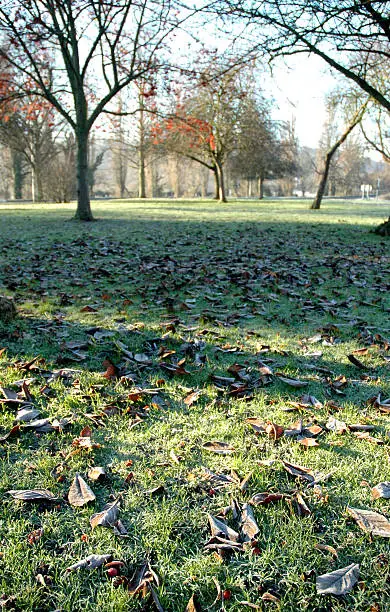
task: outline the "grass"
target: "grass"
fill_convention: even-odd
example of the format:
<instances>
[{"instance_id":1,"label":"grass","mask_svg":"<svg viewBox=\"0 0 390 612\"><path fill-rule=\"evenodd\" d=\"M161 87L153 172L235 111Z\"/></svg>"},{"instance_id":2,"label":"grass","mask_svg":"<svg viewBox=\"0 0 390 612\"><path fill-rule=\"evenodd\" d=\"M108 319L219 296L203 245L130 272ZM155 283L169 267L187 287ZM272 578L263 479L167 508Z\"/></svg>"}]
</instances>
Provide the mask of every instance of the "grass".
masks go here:
<instances>
[{"instance_id":1,"label":"grass","mask_svg":"<svg viewBox=\"0 0 390 612\"><path fill-rule=\"evenodd\" d=\"M250 610L242 601L258 605L260 609L386 611L390 594L388 541L365 533L346 515L347 506L377 510L390 517L389 500L372 500L371 487L382 481L390 481L389 416L366 403L373 396L389 397L389 243L368 232L387 216L385 205L363 202L326 202L320 211L307 210L307 202L293 201L234 202L224 205L203 201L95 202L93 211L100 221L85 225L70 221L73 205L0 205L0 293L14 296L20 315L14 322L0 325L0 387L21 390L14 383L28 377L33 402L43 418L73 417L65 430L43 433L23 429L19 437L6 440L0 449L0 592L9 609L42 611L153 610L150 600L130 595L126 584L116 586L103 569L67 573L65 568L88 555L109 553L126 563L122 573L128 578L147 553L160 582L154 587L164 610L183 612L192 594L196 592L202 611L212 606L217 594L215 581L232 596L209 609ZM216 515L235 498L241 504L263 491L289 493L300 490L312 514L302 519L284 501L252 509L259 527L256 547L224 558L203 548L210 535L206 514ZM288 428L298 418L325 426L330 415L350 423L372 424L380 445L361 440L349 431L342 435L324 430L317 447L306 449L293 438L284 436L275 441L264 433L257 436L244 420L253 416ZM339 598L316 594L315 576L359 562L361 580L349 594ZM120 518L129 532L126 538L117 537L110 528L91 529L88 518L122 493ZM286 474L281 459L332 475L320 488L310 488ZM67 504L67 493L76 472L84 476L96 494L96 501L81 509ZM231 376L228 367L240 363L251 384L237 396L218 387L211 375ZM7 490L48 488L63 501L53 505L22 503L9 497ZM217 473L234 471L242 478L251 473L245 492L235 484L219 488L204 478L204 467ZM303 390L288 386L276 376L260 381L261 361L273 370L309 383ZM72 443L86 425L92 428L92 440L101 446L80 453ZM324 406L311 410L285 411L305 393L313 394ZM232 444L236 451L227 457L209 452L201 446L212 439ZM16 412L11 405L1 404L0 423L3 436L12 428ZM107 357L134 382L102 377ZM106 467L107 481L93 484L85 476L92 465ZM346 357L361 347L369 347L362 371ZM158 389L156 395L128 399L134 387ZM162 364L175 364L183 358L186 374L171 374ZM81 370L66 378L49 379L51 372L63 368ZM341 375L347 380L340 396L329 383ZM202 391L198 400L189 407L183 401L193 388ZM39 355L38 369L24 370L22 364ZM315 547L318 543L336 548L339 557ZM142 358L127 359L118 342ZM279 599L280 605L261 599L267 591ZM44 535L30 544L29 534L41 528ZM160 484L165 488L160 496L149 492ZM70 341L82 345L72 351ZM234 528L232 515L225 520Z\"/></svg>"}]
</instances>

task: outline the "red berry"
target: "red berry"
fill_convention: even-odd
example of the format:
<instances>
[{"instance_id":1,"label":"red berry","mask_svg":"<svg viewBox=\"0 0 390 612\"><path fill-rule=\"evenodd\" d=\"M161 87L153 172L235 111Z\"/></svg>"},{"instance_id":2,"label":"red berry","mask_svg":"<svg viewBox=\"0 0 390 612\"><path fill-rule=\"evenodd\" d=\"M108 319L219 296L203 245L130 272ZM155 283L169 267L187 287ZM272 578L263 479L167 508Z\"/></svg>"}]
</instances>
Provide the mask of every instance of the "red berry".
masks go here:
<instances>
[{"instance_id":1,"label":"red berry","mask_svg":"<svg viewBox=\"0 0 390 612\"><path fill-rule=\"evenodd\" d=\"M232 594L230 590L227 589L223 591L223 599L226 600L230 600L232 596Z\"/></svg>"},{"instance_id":2,"label":"red berry","mask_svg":"<svg viewBox=\"0 0 390 612\"><path fill-rule=\"evenodd\" d=\"M209 489L208 493L210 496L214 496L216 493L215 489L211 488L212 489Z\"/></svg>"},{"instance_id":3,"label":"red berry","mask_svg":"<svg viewBox=\"0 0 390 612\"><path fill-rule=\"evenodd\" d=\"M108 577L113 578L117 576L118 574L118 570L114 567L112 567L107 570Z\"/></svg>"}]
</instances>

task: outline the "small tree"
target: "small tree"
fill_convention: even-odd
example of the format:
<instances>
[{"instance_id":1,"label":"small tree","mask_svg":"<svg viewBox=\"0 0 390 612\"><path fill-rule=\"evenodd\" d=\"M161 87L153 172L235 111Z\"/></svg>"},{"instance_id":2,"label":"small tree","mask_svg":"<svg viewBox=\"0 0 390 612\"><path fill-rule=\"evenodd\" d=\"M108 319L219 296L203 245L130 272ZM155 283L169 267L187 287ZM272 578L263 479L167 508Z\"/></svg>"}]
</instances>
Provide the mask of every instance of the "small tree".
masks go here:
<instances>
[{"instance_id":1,"label":"small tree","mask_svg":"<svg viewBox=\"0 0 390 612\"><path fill-rule=\"evenodd\" d=\"M5 36L0 46L0 56L19 76L17 95L39 95L52 104L74 130L77 150L78 202L76 216L79 220L89 221L93 219L90 204L88 177L88 137L97 119L117 94L135 80L159 68L162 63L163 47L168 36L179 26L181 17L179 9L170 2L159 3L142 0L135 2L130 0L32 0L9 0L0 4L0 32ZM27 91L25 85L26 78L34 86ZM186 12L182 21L188 18L190 12Z\"/></svg>"}]
</instances>

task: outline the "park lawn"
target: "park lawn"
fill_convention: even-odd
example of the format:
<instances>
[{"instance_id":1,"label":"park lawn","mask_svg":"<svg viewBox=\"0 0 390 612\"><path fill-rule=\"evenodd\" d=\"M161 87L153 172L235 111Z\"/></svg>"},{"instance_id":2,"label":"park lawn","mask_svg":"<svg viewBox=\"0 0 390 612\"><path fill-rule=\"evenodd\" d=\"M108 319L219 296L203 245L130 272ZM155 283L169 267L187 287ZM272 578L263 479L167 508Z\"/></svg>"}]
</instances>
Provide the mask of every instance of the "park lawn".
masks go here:
<instances>
[{"instance_id":1,"label":"park lawn","mask_svg":"<svg viewBox=\"0 0 390 612\"><path fill-rule=\"evenodd\" d=\"M159 580L152 577L153 592L164 610L183 612L195 592L201 610L248 610L252 609L385 611L390 597L390 540L363 531L347 513L347 507L378 511L390 517L390 500L372 498L371 487L390 480L390 416L375 398L389 399L390 315L389 242L369 232L389 214L385 204L353 201L324 202L321 211L307 210L307 202L287 200L255 202L237 201L222 205L207 201L93 202L97 223L81 224L70 220L74 205L0 205L0 294L14 296L20 315L12 323L0 323L0 388L18 391L55 429L46 433L23 425L0 445L0 603L6 609L44 611L153 610L151 589L134 595L133 574L146 558ZM254 542L226 555L204 548L210 537L208 514L219 517L235 530L241 529L232 511L263 492L284 494L280 501L251 507L259 529ZM360 566L359 582L343 597L316 594L316 577L354 563ZM91 554L111 554L123 563L121 581L110 579L105 568L67 572L66 568ZM90 527L89 518L121 495L119 517L128 532L123 538L112 527ZM67 494L77 472L94 491L97 500L79 508L68 504ZM48 488L60 501L33 503L14 500L8 490ZM12 431L17 408L16 402L0 403L0 436ZM326 477L316 485L287 473L283 461L303 466ZM302 426L319 425L323 430L314 438L305 431L301 438L317 440L318 445L306 447L293 430L302 418ZM108 476L100 483L86 477L91 466L104 466ZM233 451L225 455L209 451L207 442L226 442ZM352 431L342 423L374 426L367 435ZM257 432L245 419L256 417L270 432ZM305 383L303 387L290 386L283 376ZM342 433L332 430L330 417L337 419ZM314 407L304 395L315 397L320 403ZM209 475L231 475L230 482ZM217 600L218 584L225 597ZM22 391L20 380L31 379Z\"/></svg>"}]
</instances>

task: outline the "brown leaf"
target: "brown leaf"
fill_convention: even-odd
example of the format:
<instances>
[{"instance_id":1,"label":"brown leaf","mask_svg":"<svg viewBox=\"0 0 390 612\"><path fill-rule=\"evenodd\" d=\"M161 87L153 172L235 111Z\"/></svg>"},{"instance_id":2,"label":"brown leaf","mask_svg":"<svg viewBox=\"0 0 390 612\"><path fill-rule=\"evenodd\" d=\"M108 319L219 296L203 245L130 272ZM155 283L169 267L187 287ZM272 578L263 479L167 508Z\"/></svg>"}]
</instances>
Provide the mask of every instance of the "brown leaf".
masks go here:
<instances>
[{"instance_id":1,"label":"brown leaf","mask_svg":"<svg viewBox=\"0 0 390 612\"><path fill-rule=\"evenodd\" d=\"M23 501L32 502L49 502L53 503L59 501L59 498L54 495L51 491L44 489L34 489L30 490L11 490L7 492L15 499Z\"/></svg>"},{"instance_id":2,"label":"brown leaf","mask_svg":"<svg viewBox=\"0 0 390 612\"><path fill-rule=\"evenodd\" d=\"M218 441L211 441L203 444L202 447L205 450L219 454L225 455L232 454L236 449L227 443Z\"/></svg>"},{"instance_id":3,"label":"brown leaf","mask_svg":"<svg viewBox=\"0 0 390 612\"><path fill-rule=\"evenodd\" d=\"M33 530L27 537L27 541L30 545L34 545L35 544L39 541L43 534L43 528L38 528L40 529Z\"/></svg>"},{"instance_id":4,"label":"brown leaf","mask_svg":"<svg viewBox=\"0 0 390 612\"><path fill-rule=\"evenodd\" d=\"M361 369L367 369L367 367L358 359L352 354L347 355L347 357L350 362L357 367Z\"/></svg>"},{"instance_id":5,"label":"brown leaf","mask_svg":"<svg viewBox=\"0 0 390 612\"><path fill-rule=\"evenodd\" d=\"M362 530L367 532L371 535L382 537L390 538L390 523L386 517L381 514L371 510L359 509L348 507L347 512L357 523Z\"/></svg>"},{"instance_id":6,"label":"brown leaf","mask_svg":"<svg viewBox=\"0 0 390 612\"><path fill-rule=\"evenodd\" d=\"M315 447L319 446L319 442L314 438L310 437L306 437L299 439L299 444L307 448L310 447Z\"/></svg>"},{"instance_id":7,"label":"brown leaf","mask_svg":"<svg viewBox=\"0 0 390 612\"><path fill-rule=\"evenodd\" d=\"M317 550L323 551L327 552L331 554L336 558L338 558L338 554L335 548L329 545L319 544L315 544L314 547Z\"/></svg>"},{"instance_id":8,"label":"brown leaf","mask_svg":"<svg viewBox=\"0 0 390 612\"><path fill-rule=\"evenodd\" d=\"M371 491L373 499L383 498L386 499L390 499L390 482L386 481L384 482L378 483L376 486L371 489Z\"/></svg>"},{"instance_id":9,"label":"brown leaf","mask_svg":"<svg viewBox=\"0 0 390 612\"><path fill-rule=\"evenodd\" d=\"M322 575L317 577L316 582L317 593L322 594L331 594L340 596L349 593L357 582L359 575L359 565L354 563L350 565L327 574Z\"/></svg>"},{"instance_id":10,"label":"brown leaf","mask_svg":"<svg viewBox=\"0 0 390 612\"><path fill-rule=\"evenodd\" d=\"M3 436L0 437L0 443L2 443L6 441L11 438L16 437L20 435L20 425L14 425L9 432L8 432Z\"/></svg>"},{"instance_id":11,"label":"brown leaf","mask_svg":"<svg viewBox=\"0 0 390 612\"><path fill-rule=\"evenodd\" d=\"M93 514L89 521L93 530L96 526L110 527L117 521L119 512L119 508L120 498L117 498L114 502L106 504L101 512Z\"/></svg>"},{"instance_id":12,"label":"brown leaf","mask_svg":"<svg viewBox=\"0 0 390 612\"><path fill-rule=\"evenodd\" d=\"M202 391L198 390L188 394L183 400L185 404L189 407L195 403L199 398L201 394L201 392Z\"/></svg>"},{"instance_id":13,"label":"brown leaf","mask_svg":"<svg viewBox=\"0 0 390 612\"><path fill-rule=\"evenodd\" d=\"M265 426L265 433L267 433L269 437L275 440L279 439L284 433L284 428L272 422L268 421Z\"/></svg>"},{"instance_id":14,"label":"brown leaf","mask_svg":"<svg viewBox=\"0 0 390 612\"><path fill-rule=\"evenodd\" d=\"M118 368L114 365L110 359L106 358L103 362L103 366L104 368L105 366L106 370L103 374L103 378L110 379L117 378L119 374L119 372Z\"/></svg>"},{"instance_id":15,"label":"brown leaf","mask_svg":"<svg viewBox=\"0 0 390 612\"><path fill-rule=\"evenodd\" d=\"M249 417L244 421L248 424L253 428L256 433L261 433L265 432L266 423L258 418L256 417Z\"/></svg>"},{"instance_id":16,"label":"brown leaf","mask_svg":"<svg viewBox=\"0 0 390 612\"><path fill-rule=\"evenodd\" d=\"M93 481L97 481L104 480L107 476L106 472L104 468L99 466L94 466L89 469L88 474L88 478Z\"/></svg>"},{"instance_id":17,"label":"brown leaf","mask_svg":"<svg viewBox=\"0 0 390 612\"><path fill-rule=\"evenodd\" d=\"M276 372L275 374L279 379L279 380L288 385L295 388L300 388L304 387L308 385L308 382L303 381L296 379L284 376L282 373Z\"/></svg>"},{"instance_id":18,"label":"brown leaf","mask_svg":"<svg viewBox=\"0 0 390 612\"><path fill-rule=\"evenodd\" d=\"M92 490L80 475L77 472L68 493L68 500L71 505L77 507L81 507L90 502L95 500L96 496Z\"/></svg>"},{"instance_id":19,"label":"brown leaf","mask_svg":"<svg viewBox=\"0 0 390 612\"><path fill-rule=\"evenodd\" d=\"M280 599L274 595L268 592L265 592L261 597L262 600L265 601L274 602L272 603L278 604L280 603Z\"/></svg>"},{"instance_id":20,"label":"brown leaf","mask_svg":"<svg viewBox=\"0 0 390 612\"><path fill-rule=\"evenodd\" d=\"M302 517L306 517L311 515L311 511L300 493L296 493L290 500L292 508L297 516Z\"/></svg>"},{"instance_id":21,"label":"brown leaf","mask_svg":"<svg viewBox=\"0 0 390 612\"><path fill-rule=\"evenodd\" d=\"M249 503L253 505L266 505L284 499L285 495L281 493L273 493L265 492L256 494L250 499Z\"/></svg>"},{"instance_id":22,"label":"brown leaf","mask_svg":"<svg viewBox=\"0 0 390 612\"><path fill-rule=\"evenodd\" d=\"M186 607L185 612L202 612L201 608L197 601L196 595L194 594L193 594L188 603Z\"/></svg>"},{"instance_id":23,"label":"brown leaf","mask_svg":"<svg viewBox=\"0 0 390 612\"><path fill-rule=\"evenodd\" d=\"M208 516L210 527L211 533L213 537L218 537L235 542L239 542L239 534L228 526L222 521L216 518L209 514Z\"/></svg>"},{"instance_id":24,"label":"brown leaf","mask_svg":"<svg viewBox=\"0 0 390 612\"><path fill-rule=\"evenodd\" d=\"M113 558L111 554L98 555L92 554L87 557L68 567L66 570L68 572L74 571L80 569L86 569L91 570L100 567Z\"/></svg>"},{"instance_id":25,"label":"brown leaf","mask_svg":"<svg viewBox=\"0 0 390 612\"><path fill-rule=\"evenodd\" d=\"M310 483L315 481L314 473L311 469L301 466L295 465L285 461L282 461L284 467L287 472L293 476L302 478Z\"/></svg>"},{"instance_id":26,"label":"brown leaf","mask_svg":"<svg viewBox=\"0 0 390 612\"><path fill-rule=\"evenodd\" d=\"M240 525L241 533L243 534L242 541L246 542L254 540L256 536L259 532L259 528L257 524L252 510L248 504L244 504L242 508L240 520Z\"/></svg>"},{"instance_id":27,"label":"brown leaf","mask_svg":"<svg viewBox=\"0 0 390 612\"><path fill-rule=\"evenodd\" d=\"M148 586L154 582L159 587L159 582L158 577L152 569L150 565L149 560L145 560L141 566L135 571L130 581L129 586L129 595L135 595L143 591L145 597L148 590Z\"/></svg>"}]
</instances>

